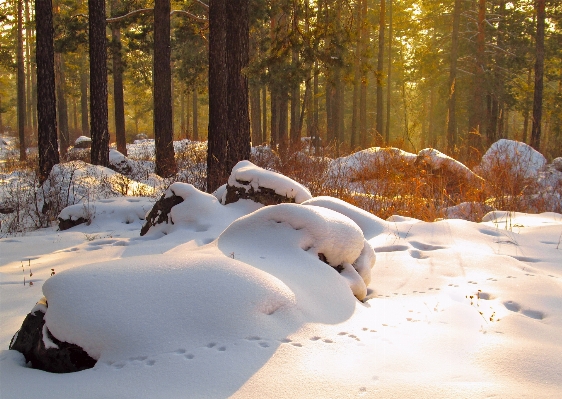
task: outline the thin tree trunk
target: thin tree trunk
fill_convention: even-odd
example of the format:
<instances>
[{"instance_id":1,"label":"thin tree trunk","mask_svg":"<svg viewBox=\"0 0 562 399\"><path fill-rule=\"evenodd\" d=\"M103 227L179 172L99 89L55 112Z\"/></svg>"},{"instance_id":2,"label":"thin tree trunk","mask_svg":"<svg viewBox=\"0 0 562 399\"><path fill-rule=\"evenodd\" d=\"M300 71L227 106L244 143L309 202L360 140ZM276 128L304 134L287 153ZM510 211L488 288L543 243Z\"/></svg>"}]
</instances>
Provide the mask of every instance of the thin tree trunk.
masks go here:
<instances>
[{"instance_id":1,"label":"thin tree trunk","mask_svg":"<svg viewBox=\"0 0 562 399\"><path fill-rule=\"evenodd\" d=\"M31 42L32 44L31 36L30 21L29 0L25 0L26 41L26 46L25 44L26 52L26 119L26 131L31 134L32 128L32 109L33 105L32 98L32 84L31 79L32 75L31 66L32 62L31 55Z\"/></svg>"},{"instance_id":2,"label":"thin tree trunk","mask_svg":"<svg viewBox=\"0 0 562 399\"><path fill-rule=\"evenodd\" d=\"M123 64L121 50L121 36L120 29L118 24L112 24L111 28L112 38L112 42L113 80L114 107L115 133L117 146L117 150L126 156L127 155L125 117L124 104L123 73L124 66ZM112 17L115 17L118 6L117 0L111 0L111 11Z\"/></svg>"},{"instance_id":3,"label":"thin tree trunk","mask_svg":"<svg viewBox=\"0 0 562 399\"><path fill-rule=\"evenodd\" d=\"M37 106L38 122L39 178L40 182L45 181L49 175L54 165L59 163L59 158L57 134L54 59L54 32L53 25L52 4L52 0L35 0L35 15L41 15L41 18L36 18L36 46L37 80L38 108Z\"/></svg>"},{"instance_id":4,"label":"thin tree trunk","mask_svg":"<svg viewBox=\"0 0 562 399\"><path fill-rule=\"evenodd\" d=\"M17 0L17 56L16 54L17 61L17 115L18 133L19 141L20 161L23 161L27 159L26 150L26 136L25 132L26 118L26 113L25 68L23 42L23 5L22 0Z\"/></svg>"},{"instance_id":5,"label":"thin tree trunk","mask_svg":"<svg viewBox=\"0 0 562 399\"><path fill-rule=\"evenodd\" d=\"M66 156L69 145L68 107L65 95L66 89L63 58L61 53L55 53L55 73L56 95L57 105L58 125L60 149L60 156L64 158Z\"/></svg>"},{"instance_id":6,"label":"thin tree trunk","mask_svg":"<svg viewBox=\"0 0 562 399\"><path fill-rule=\"evenodd\" d=\"M262 97L262 133L261 142L266 144L267 140L267 86L263 84Z\"/></svg>"},{"instance_id":7,"label":"thin tree trunk","mask_svg":"<svg viewBox=\"0 0 562 399\"><path fill-rule=\"evenodd\" d=\"M359 103L359 127L361 148L367 147L367 77L363 72L361 79L361 83ZM367 22L367 0L362 0L361 21L362 21L361 32L362 49L363 49L361 56L362 58L361 62L364 64L367 58L366 51L369 38L369 25Z\"/></svg>"},{"instance_id":8,"label":"thin tree trunk","mask_svg":"<svg viewBox=\"0 0 562 399\"><path fill-rule=\"evenodd\" d=\"M109 166L109 146L108 113L107 98L108 94L107 85L107 70L106 29L105 0L88 0L89 12L89 44L90 66L90 125L92 142L91 151L91 161L93 165Z\"/></svg>"},{"instance_id":9,"label":"thin tree trunk","mask_svg":"<svg viewBox=\"0 0 562 399\"><path fill-rule=\"evenodd\" d=\"M78 128L78 115L76 99L75 97L72 97L72 130L74 135L75 133Z\"/></svg>"},{"instance_id":10,"label":"thin tree trunk","mask_svg":"<svg viewBox=\"0 0 562 399\"><path fill-rule=\"evenodd\" d=\"M453 25L451 47L451 52L448 87L449 91L448 102L447 127L447 148L450 154L452 153L456 145L457 139L456 103L456 77L457 73L458 51L461 7L461 0L455 0L453 15Z\"/></svg>"},{"instance_id":11,"label":"thin tree trunk","mask_svg":"<svg viewBox=\"0 0 562 399\"><path fill-rule=\"evenodd\" d=\"M391 92L392 94L391 86L392 64L392 52L393 30L392 0L389 0L389 33L388 46L387 87L386 110L385 140L388 144L390 141L390 128L391 106Z\"/></svg>"},{"instance_id":12,"label":"thin tree trunk","mask_svg":"<svg viewBox=\"0 0 562 399\"><path fill-rule=\"evenodd\" d=\"M537 15L536 53L535 70L535 77L532 124L531 141L531 146L538 151L540 149L541 139L542 107L543 95L544 63L545 47L544 49L545 27L545 0L535 0L535 8Z\"/></svg>"},{"instance_id":13,"label":"thin tree trunk","mask_svg":"<svg viewBox=\"0 0 562 399\"><path fill-rule=\"evenodd\" d=\"M429 144L431 148L435 148L437 143L436 142L435 125L434 121L435 99L435 91L432 87L429 94L430 98L430 105L428 114L429 124Z\"/></svg>"},{"instance_id":14,"label":"thin tree trunk","mask_svg":"<svg viewBox=\"0 0 562 399\"><path fill-rule=\"evenodd\" d=\"M252 145L255 146L262 144L261 137L262 139L261 116L261 100L260 95L261 91L259 86L255 83L251 88L250 98L251 104L251 121Z\"/></svg>"},{"instance_id":15,"label":"thin tree trunk","mask_svg":"<svg viewBox=\"0 0 562 399\"><path fill-rule=\"evenodd\" d=\"M199 106L198 93L197 88L195 87L193 92L192 101L192 105L193 123L192 121L193 129L193 134L192 136L194 141L199 141L198 122L198 104Z\"/></svg>"},{"instance_id":16,"label":"thin tree trunk","mask_svg":"<svg viewBox=\"0 0 562 399\"><path fill-rule=\"evenodd\" d=\"M478 5L478 32L476 40L477 44L476 55L476 60L474 72L473 102L472 106L473 108L469 124L469 160L476 161L477 152L482 150L482 141L481 136L484 131L483 127L484 117L484 106L485 78L484 74L485 68L485 46L486 0L479 0Z\"/></svg>"},{"instance_id":17,"label":"thin tree trunk","mask_svg":"<svg viewBox=\"0 0 562 399\"><path fill-rule=\"evenodd\" d=\"M380 5L379 29L378 44L378 58L376 74L377 88L376 123L376 129L377 133L381 138L384 133L383 104L383 87L384 73L383 69L384 57L384 41L385 19L385 0L381 0Z\"/></svg>"},{"instance_id":18,"label":"thin tree trunk","mask_svg":"<svg viewBox=\"0 0 562 399\"><path fill-rule=\"evenodd\" d=\"M528 139L528 132L529 122L530 112L528 107L526 103L525 104L525 108L523 112L524 121L523 126L522 142L527 143ZM531 87L532 75L532 68L528 68L527 81L527 87Z\"/></svg>"},{"instance_id":19,"label":"thin tree trunk","mask_svg":"<svg viewBox=\"0 0 562 399\"><path fill-rule=\"evenodd\" d=\"M350 138L350 146L353 151L359 144L358 129L358 118L359 110L358 106L360 94L361 68L362 58L361 60L362 46L361 36L357 41L355 51L354 63L353 70L354 68L352 103L352 114ZM363 23L361 18L362 4L363 0L359 0L356 4L355 13L360 29Z\"/></svg>"},{"instance_id":20,"label":"thin tree trunk","mask_svg":"<svg viewBox=\"0 0 562 399\"><path fill-rule=\"evenodd\" d=\"M226 60L227 32L226 28L227 20L226 0L209 0L209 69L208 73L209 109L208 142L207 165L207 192L213 192L226 182L228 176L226 171L225 162L227 155L227 132L229 128L228 117L226 110L228 105L227 98L227 77Z\"/></svg>"},{"instance_id":21,"label":"thin tree trunk","mask_svg":"<svg viewBox=\"0 0 562 399\"><path fill-rule=\"evenodd\" d=\"M86 56L87 55L83 54L80 60L80 91L81 97L80 96L81 109L81 125L82 135L86 136L90 135L89 123L88 112L88 75L86 70L87 64L86 60Z\"/></svg>"},{"instance_id":22,"label":"thin tree trunk","mask_svg":"<svg viewBox=\"0 0 562 399\"><path fill-rule=\"evenodd\" d=\"M180 137L182 138L189 139L189 138L186 134L186 123L185 106L186 108L185 99L185 91L182 86L180 97Z\"/></svg>"}]
</instances>

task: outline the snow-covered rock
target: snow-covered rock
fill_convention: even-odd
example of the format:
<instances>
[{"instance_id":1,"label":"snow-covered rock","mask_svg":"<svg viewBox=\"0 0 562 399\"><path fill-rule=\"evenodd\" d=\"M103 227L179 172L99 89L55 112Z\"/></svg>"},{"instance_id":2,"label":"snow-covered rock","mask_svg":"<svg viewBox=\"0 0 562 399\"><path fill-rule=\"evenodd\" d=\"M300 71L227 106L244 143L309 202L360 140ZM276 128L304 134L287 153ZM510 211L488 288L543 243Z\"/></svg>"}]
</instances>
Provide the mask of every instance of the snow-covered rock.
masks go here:
<instances>
[{"instance_id":1,"label":"snow-covered rock","mask_svg":"<svg viewBox=\"0 0 562 399\"><path fill-rule=\"evenodd\" d=\"M89 137L85 136L81 135L83 136L80 136L76 139L74 144L74 148L84 149L89 148L91 148L92 139Z\"/></svg>"},{"instance_id":2,"label":"snow-covered rock","mask_svg":"<svg viewBox=\"0 0 562 399\"><path fill-rule=\"evenodd\" d=\"M53 336L45 324L44 317L47 310L47 302L43 297L27 316L24 320L20 329L14 336L10 345L9 349L21 352L33 368L55 373L66 373L80 371L94 367L96 361L92 358L81 348L77 345L61 341Z\"/></svg>"},{"instance_id":3,"label":"snow-covered rock","mask_svg":"<svg viewBox=\"0 0 562 399\"><path fill-rule=\"evenodd\" d=\"M234 203L240 199L250 199L258 203L265 205L271 205L288 202L291 203L301 203L312 198L308 189L291 179L281 174L263 169L255 165L249 161L240 161L234 167L228 180L226 190L221 190L221 203L226 204Z\"/></svg>"},{"instance_id":4,"label":"snow-covered rock","mask_svg":"<svg viewBox=\"0 0 562 399\"><path fill-rule=\"evenodd\" d=\"M482 158L480 165L475 170L487 179L492 175L503 173L516 179L529 179L538 176L539 172L547 163L546 158L540 153L527 144L513 140L501 139L491 145Z\"/></svg>"},{"instance_id":5,"label":"snow-covered rock","mask_svg":"<svg viewBox=\"0 0 562 399\"><path fill-rule=\"evenodd\" d=\"M433 148L427 148L418 152L415 164L419 167L426 169L433 173L445 173L454 177L461 184L465 183L472 184L482 183L483 179L468 168L465 165Z\"/></svg>"},{"instance_id":6,"label":"snow-covered rock","mask_svg":"<svg viewBox=\"0 0 562 399\"><path fill-rule=\"evenodd\" d=\"M349 218L338 212L319 206L306 206L295 204L280 204L275 206L262 208L233 222L218 238L218 247L227 253L233 248L232 253L237 254L236 247L255 246L257 253L275 247L280 259L289 258L294 254L298 255L306 252L310 257L307 263L317 264L325 262L341 273L354 295L360 300L364 299L367 293L367 286L371 280L370 273L376 259L374 251L365 239L359 226ZM296 277L289 274L294 271L295 265L285 265L274 268L267 267L263 269L284 281L292 281ZM310 289L307 296L317 291L315 284L306 284L299 289ZM250 239L245 232L253 232ZM244 259L245 255L241 252L240 256Z\"/></svg>"}]
</instances>

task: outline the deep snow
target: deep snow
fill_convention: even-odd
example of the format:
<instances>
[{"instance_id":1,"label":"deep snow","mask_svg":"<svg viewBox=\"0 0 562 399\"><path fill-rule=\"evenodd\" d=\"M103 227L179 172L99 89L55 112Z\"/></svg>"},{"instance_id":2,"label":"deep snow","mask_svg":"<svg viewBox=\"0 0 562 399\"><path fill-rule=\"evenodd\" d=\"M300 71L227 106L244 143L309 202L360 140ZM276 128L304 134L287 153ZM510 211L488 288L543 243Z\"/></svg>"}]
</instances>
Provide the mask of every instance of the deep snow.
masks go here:
<instances>
[{"instance_id":1,"label":"deep snow","mask_svg":"<svg viewBox=\"0 0 562 399\"><path fill-rule=\"evenodd\" d=\"M395 215L386 221L337 199L326 197L308 199L301 204L284 204L264 208L246 199L227 205L189 185L177 183L169 188L186 199L172 210L174 223L153 227L144 237L139 236L144 216L154 204L152 199L137 197L104 198L65 209L66 217L88 211L93 223L62 231L51 228L0 241L0 398L61 398L310 397L559 397L562 386L562 215L554 213L535 215L491 211L480 224L456 219L428 223ZM99 361L93 369L61 375L26 368L22 354L6 350L12 336L43 293L49 302L45 323L56 338L81 345ZM367 283L363 302L353 297L361 283ZM350 264L341 275L331 266ZM28 283L31 266L33 286L23 285L24 274ZM279 188L287 192L286 180ZM324 254L327 264L317 254Z\"/></svg>"}]
</instances>

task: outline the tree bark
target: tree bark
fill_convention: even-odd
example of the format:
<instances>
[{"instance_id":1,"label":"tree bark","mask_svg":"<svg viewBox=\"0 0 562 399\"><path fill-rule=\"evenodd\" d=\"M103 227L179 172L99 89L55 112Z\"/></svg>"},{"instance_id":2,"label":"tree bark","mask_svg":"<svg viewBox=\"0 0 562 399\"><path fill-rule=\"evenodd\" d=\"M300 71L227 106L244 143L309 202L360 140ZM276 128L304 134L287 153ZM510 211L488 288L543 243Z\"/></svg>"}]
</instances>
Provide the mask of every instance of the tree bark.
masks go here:
<instances>
[{"instance_id":1,"label":"tree bark","mask_svg":"<svg viewBox=\"0 0 562 399\"><path fill-rule=\"evenodd\" d=\"M118 24L113 24L111 27L112 39L112 56L114 109L115 131L117 150L126 156L127 155L125 117L124 104L123 71L124 67L122 59L121 48L121 33ZM114 17L117 10L118 4L116 0L112 0L111 5L111 13Z\"/></svg>"},{"instance_id":2,"label":"tree bark","mask_svg":"<svg viewBox=\"0 0 562 399\"><path fill-rule=\"evenodd\" d=\"M251 90L250 96L251 106L251 123L252 141L252 145L255 146L262 144L261 110L261 100L260 95L261 91L259 86L257 84L253 84Z\"/></svg>"},{"instance_id":3,"label":"tree bark","mask_svg":"<svg viewBox=\"0 0 562 399\"><path fill-rule=\"evenodd\" d=\"M389 10L389 27L388 50L387 81L386 113L385 138L386 143L390 143L390 129L391 107L391 100L392 88L391 84L392 66L392 52L393 30L393 21L392 4L392 0L388 0L389 2L388 6Z\"/></svg>"},{"instance_id":4,"label":"tree bark","mask_svg":"<svg viewBox=\"0 0 562 399\"><path fill-rule=\"evenodd\" d=\"M227 155L227 145L228 141L227 134L228 129L227 98L226 46L226 27L227 21L226 0L209 0L209 69L208 74L209 108L208 142L207 165L207 192L213 192L226 182L228 176L226 172L225 162Z\"/></svg>"},{"instance_id":5,"label":"tree bark","mask_svg":"<svg viewBox=\"0 0 562 399\"><path fill-rule=\"evenodd\" d=\"M530 145L538 151L540 149L541 137L542 109L544 77L544 60L545 50L544 46L545 30L545 0L535 0L535 8L537 15L536 51L535 70L535 77L532 124L531 141Z\"/></svg>"},{"instance_id":6,"label":"tree bark","mask_svg":"<svg viewBox=\"0 0 562 399\"><path fill-rule=\"evenodd\" d=\"M447 150L451 153L456 145L457 137L456 106L456 78L457 72L458 50L461 8L461 0L455 0L453 15L453 23L451 45L451 52L449 76L448 87L449 91L448 104L447 127Z\"/></svg>"},{"instance_id":7,"label":"tree bark","mask_svg":"<svg viewBox=\"0 0 562 399\"><path fill-rule=\"evenodd\" d=\"M63 58L61 53L55 53L55 76L56 94L57 104L58 126L60 150L60 156L64 158L66 156L69 145L69 134L68 111L68 107L65 95L66 89Z\"/></svg>"},{"instance_id":8,"label":"tree bark","mask_svg":"<svg viewBox=\"0 0 562 399\"><path fill-rule=\"evenodd\" d=\"M22 0L17 0L17 56L16 54L17 61L17 120L19 143L20 161L23 161L27 159L26 150L26 136L25 132L26 120L26 108L25 73L25 68L23 42L23 5Z\"/></svg>"},{"instance_id":9,"label":"tree bark","mask_svg":"<svg viewBox=\"0 0 562 399\"><path fill-rule=\"evenodd\" d=\"M478 32L476 40L477 45L476 52L476 60L474 69L473 98L472 110L469 125L469 138L468 142L469 146L469 160L476 161L477 152L482 150L482 141L481 136L484 131L483 126L484 119L485 65L485 36L486 0L478 0Z\"/></svg>"},{"instance_id":10,"label":"tree bark","mask_svg":"<svg viewBox=\"0 0 562 399\"><path fill-rule=\"evenodd\" d=\"M153 61L154 67L153 85L154 105L154 126L156 169L156 174L162 177L170 177L177 173L177 169L173 144L172 104L171 83L171 75L170 18L170 11L171 9L170 0L156 0L154 10L154 57Z\"/></svg>"},{"instance_id":11,"label":"tree bark","mask_svg":"<svg viewBox=\"0 0 562 399\"><path fill-rule=\"evenodd\" d=\"M228 133L228 146L227 169L229 173L238 161L250 159L251 144L249 112L248 83L244 70L248 66L249 60L249 0L228 0L226 5L227 19L226 57L227 65L227 92L229 128Z\"/></svg>"},{"instance_id":12,"label":"tree bark","mask_svg":"<svg viewBox=\"0 0 562 399\"><path fill-rule=\"evenodd\" d=\"M88 75L86 70L87 64L86 59L86 55L82 54L80 61L80 94L81 116L81 125L82 135L86 136L90 135L88 112Z\"/></svg>"},{"instance_id":13,"label":"tree bark","mask_svg":"<svg viewBox=\"0 0 562 399\"><path fill-rule=\"evenodd\" d=\"M267 141L267 86L263 84L262 97L262 132L261 143L266 143Z\"/></svg>"},{"instance_id":14,"label":"tree bark","mask_svg":"<svg viewBox=\"0 0 562 399\"><path fill-rule=\"evenodd\" d=\"M107 82L107 70L106 29L105 0L88 0L89 12L89 45L90 67L90 125L92 142L91 151L91 161L93 165L109 166L109 133L108 129Z\"/></svg>"},{"instance_id":15,"label":"tree bark","mask_svg":"<svg viewBox=\"0 0 562 399\"><path fill-rule=\"evenodd\" d=\"M384 133L383 106L383 78L384 70L383 72L384 54L384 41L385 19L386 10L385 7L385 0L381 0L380 5L379 33L378 40L378 58L376 74L377 87L376 120L376 130L378 135L382 136Z\"/></svg>"},{"instance_id":16,"label":"tree bark","mask_svg":"<svg viewBox=\"0 0 562 399\"><path fill-rule=\"evenodd\" d=\"M35 15L41 15L41 18L36 18L36 49L38 102L37 106L38 124L39 179L43 183L49 175L54 165L59 163L59 158L57 134L56 109L55 81L54 62L54 45L53 41L54 33L53 25L52 4L52 0L35 0Z\"/></svg>"},{"instance_id":17,"label":"tree bark","mask_svg":"<svg viewBox=\"0 0 562 399\"><path fill-rule=\"evenodd\" d=\"M197 88L194 88L192 99L192 105L193 123L192 121L193 129L193 133L192 137L194 141L199 141L198 126L198 93Z\"/></svg>"}]
</instances>

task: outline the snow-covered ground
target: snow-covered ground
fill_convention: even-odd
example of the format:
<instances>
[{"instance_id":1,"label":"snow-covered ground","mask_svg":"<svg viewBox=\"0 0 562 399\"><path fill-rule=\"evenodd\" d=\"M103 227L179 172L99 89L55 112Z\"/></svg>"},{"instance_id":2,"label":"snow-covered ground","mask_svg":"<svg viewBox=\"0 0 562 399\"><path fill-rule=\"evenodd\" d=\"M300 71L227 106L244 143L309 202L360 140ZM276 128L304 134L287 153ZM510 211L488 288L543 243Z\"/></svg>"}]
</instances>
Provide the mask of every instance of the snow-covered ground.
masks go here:
<instances>
[{"instance_id":1,"label":"snow-covered ground","mask_svg":"<svg viewBox=\"0 0 562 399\"><path fill-rule=\"evenodd\" d=\"M206 196L209 205L225 208L216 217L200 208L187 212L184 224L167 235L156 232L139 238L140 216L153 205L145 198L107 199L97 204L94 222L64 231L46 228L26 236L0 239L1 346L6 349L14 332L43 293L48 297L47 325L56 338L80 344L99 361L93 369L61 375L26 368L21 353L4 350L0 355L0 391L2 398L54 397L128 397L132 398L177 397L448 397L556 397L562 388L562 242L562 214L529 215L497 213L480 224L454 219L431 223L396 216L387 222L330 198L313 199L311 205L287 205L264 208L234 222L216 238L213 227L256 207L245 200L224 207ZM345 255L347 244L356 246L358 226L377 253L365 302L357 301L341 275L316 257L312 249L323 233L324 247ZM326 220L344 225L334 232L349 230L345 236L334 236L326 231ZM24 276L31 266L33 286L23 285ZM286 207L299 208L292 218ZM342 212L329 213L323 206Z\"/></svg>"},{"instance_id":2,"label":"snow-covered ground","mask_svg":"<svg viewBox=\"0 0 562 399\"><path fill-rule=\"evenodd\" d=\"M332 197L299 198L298 203L263 207L246 199L223 206L216 198L180 182L168 189L185 199L169 213L175 224L154 226L142 237L138 234L155 199L138 197L111 197L90 201L87 211L92 221L61 232L54 227L0 240L0 398L180 398L193 397L212 398L329 398L510 397L557 398L562 388L562 214L526 214L491 211L480 224L456 219L428 223L395 215L386 221ZM44 294L48 298L46 325L56 338L81 345L97 362L93 369L67 374L53 374L27 367L22 354L6 349L27 314ZM354 288L361 284L352 267L361 275L373 261L371 247L377 258L368 276L360 276L368 285L362 302ZM267 175L261 184L287 194L290 182ZM62 212L65 217L78 217L85 208L78 204ZM248 163L239 171L254 176ZM341 275L333 266L344 265Z\"/></svg>"}]
</instances>

